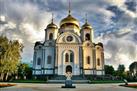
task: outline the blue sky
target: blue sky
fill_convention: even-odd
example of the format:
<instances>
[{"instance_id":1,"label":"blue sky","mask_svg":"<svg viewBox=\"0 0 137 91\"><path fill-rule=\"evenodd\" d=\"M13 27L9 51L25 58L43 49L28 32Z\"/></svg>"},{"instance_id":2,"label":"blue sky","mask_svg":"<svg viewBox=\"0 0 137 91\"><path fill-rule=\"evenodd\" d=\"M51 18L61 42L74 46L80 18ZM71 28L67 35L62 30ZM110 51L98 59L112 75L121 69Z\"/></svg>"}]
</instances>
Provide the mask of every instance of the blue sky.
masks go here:
<instances>
[{"instance_id":1,"label":"blue sky","mask_svg":"<svg viewBox=\"0 0 137 91\"><path fill-rule=\"evenodd\" d=\"M94 37L95 42L99 41L103 42L104 46L105 54L105 63L107 64L114 65L115 68L117 68L118 64L124 64L128 69L128 65L134 61L137 61L137 1L135 0L70 0L71 2L71 6L72 14L75 18L79 20L81 27L83 23L84 25L85 14L87 13L88 17L88 21L92 26L94 28L95 38ZM0 0L0 34L2 34L8 36L8 38L13 39L17 39L22 43L24 44L24 51L22 54L22 61L25 62L29 63L32 61L33 57L33 47L35 42L38 41L43 41L44 39L44 29L46 28L47 24L51 22L51 14L54 13L54 21L58 26L61 19L62 19L67 16L68 12L68 0Z\"/></svg>"}]
</instances>

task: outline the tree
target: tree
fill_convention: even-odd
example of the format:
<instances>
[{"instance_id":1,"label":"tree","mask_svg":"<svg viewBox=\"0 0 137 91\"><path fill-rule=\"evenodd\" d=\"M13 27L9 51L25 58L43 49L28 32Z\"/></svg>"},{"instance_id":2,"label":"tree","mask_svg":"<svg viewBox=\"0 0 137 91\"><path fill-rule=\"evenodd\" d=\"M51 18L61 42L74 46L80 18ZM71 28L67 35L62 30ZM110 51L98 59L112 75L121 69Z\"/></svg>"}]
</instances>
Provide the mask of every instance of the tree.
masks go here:
<instances>
[{"instance_id":1,"label":"tree","mask_svg":"<svg viewBox=\"0 0 137 91\"><path fill-rule=\"evenodd\" d=\"M22 52L23 46L24 45L20 44L17 40L10 41L12 40L10 40L6 37L0 36L0 46L2 50L1 49L0 58L0 80L3 81L5 81L3 80L7 81L8 77L17 72L17 66L20 62L21 57L20 53Z\"/></svg>"},{"instance_id":2,"label":"tree","mask_svg":"<svg viewBox=\"0 0 137 91\"><path fill-rule=\"evenodd\" d=\"M130 72L132 76L137 76L137 62L134 62L130 64L129 69Z\"/></svg>"},{"instance_id":3,"label":"tree","mask_svg":"<svg viewBox=\"0 0 137 91\"><path fill-rule=\"evenodd\" d=\"M119 64L118 68L116 72L116 75L121 77L125 77L125 72L124 74L125 70L125 66L123 64Z\"/></svg>"},{"instance_id":4,"label":"tree","mask_svg":"<svg viewBox=\"0 0 137 91\"><path fill-rule=\"evenodd\" d=\"M119 64L118 69L119 72L123 73L125 70L125 66L123 64Z\"/></svg>"},{"instance_id":5,"label":"tree","mask_svg":"<svg viewBox=\"0 0 137 91\"><path fill-rule=\"evenodd\" d=\"M32 75L32 70L31 66L30 68L28 64L24 63L20 63L18 67L18 75L21 79L25 79L24 78L25 75L27 79L31 79Z\"/></svg>"},{"instance_id":6,"label":"tree","mask_svg":"<svg viewBox=\"0 0 137 91\"><path fill-rule=\"evenodd\" d=\"M113 66L109 65L105 65L105 74L114 75L114 71L115 73Z\"/></svg>"}]
</instances>

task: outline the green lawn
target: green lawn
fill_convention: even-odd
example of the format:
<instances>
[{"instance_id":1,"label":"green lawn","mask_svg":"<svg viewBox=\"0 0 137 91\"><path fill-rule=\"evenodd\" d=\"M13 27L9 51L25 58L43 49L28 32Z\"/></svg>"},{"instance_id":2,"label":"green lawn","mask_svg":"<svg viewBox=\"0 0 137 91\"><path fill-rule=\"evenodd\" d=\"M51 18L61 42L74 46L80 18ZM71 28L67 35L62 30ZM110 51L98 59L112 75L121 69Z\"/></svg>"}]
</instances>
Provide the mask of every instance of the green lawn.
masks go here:
<instances>
[{"instance_id":1,"label":"green lawn","mask_svg":"<svg viewBox=\"0 0 137 91\"><path fill-rule=\"evenodd\" d=\"M137 87L129 87L132 88L136 88L137 90Z\"/></svg>"},{"instance_id":2,"label":"green lawn","mask_svg":"<svg viewBox=\"0 0 137 91\"><path fill-rule=\"evenodd\" d=\"M123 81L121 80L94 80L89 83L94 84L99 84L112 83L123 83Z\"/></svg>"},{"instance_id":3,"label":"green lawn","mask_svg":"<svg viewBox=\"0 0 137 91\"><path fill-rule=\"evenodd\" d=\"M46 83L46 81L44 80L15 80L11 82L15 83L13 82L18 83Z\"/></svg>"}]
</instances>

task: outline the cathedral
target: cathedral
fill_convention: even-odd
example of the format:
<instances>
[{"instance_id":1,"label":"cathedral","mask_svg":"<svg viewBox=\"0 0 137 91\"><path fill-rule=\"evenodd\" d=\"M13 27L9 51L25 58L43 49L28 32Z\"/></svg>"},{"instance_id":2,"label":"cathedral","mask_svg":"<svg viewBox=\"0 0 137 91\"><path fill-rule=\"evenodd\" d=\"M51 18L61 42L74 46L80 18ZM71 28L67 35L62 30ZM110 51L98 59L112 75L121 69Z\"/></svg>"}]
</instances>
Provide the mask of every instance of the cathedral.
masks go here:
<instances>
[{"instance_id":1,"label":"cathedral","mask_svg":"<svg viewBox=\"0 0 137 91\"><path fill-rule=\"evenodd\" d=\"M53 18L52 17L52 22L49 24L47 26L45 30L45 38L44 42L40 42L38 41L36 42L34 47L33 64L33 76L53 76L58 75L56 76L64 75L68 72L71 72L73 76L88 75L104 75L104 53L103 44L101 43L100 42L95 44L93 41L94 33L92 26L88 23L87 18L82 26L79 25L79 21L75 18L72 15L70 11L69 11L68 15L60 21L60 23L59 27L53 22Z\"/></svg>"}]
</instances>

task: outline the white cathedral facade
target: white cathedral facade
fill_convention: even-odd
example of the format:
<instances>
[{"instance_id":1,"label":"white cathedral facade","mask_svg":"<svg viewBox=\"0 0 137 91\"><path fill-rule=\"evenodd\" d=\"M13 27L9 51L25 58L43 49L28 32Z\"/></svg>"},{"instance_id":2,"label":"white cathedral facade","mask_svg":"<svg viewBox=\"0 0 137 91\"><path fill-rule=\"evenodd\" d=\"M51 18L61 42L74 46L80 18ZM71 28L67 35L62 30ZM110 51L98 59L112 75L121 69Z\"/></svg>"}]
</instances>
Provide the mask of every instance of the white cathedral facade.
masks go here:
<instances>
[{"instance_id":1,"label":"white cathedral facade","mask_svg":"<svg viewBox=\"0 0 137 91\"><path fill-rule=\"evenodd\" d=\"M78 21L76 18L75 18L69 13L67 17L61 20L59 27L59 29L53 22L53 18L51 23L47 25L46 29L45 30L45 41L43 42L36 42L34 47L33 66L33 75L36 76L44 75L45 76L61 75L65 75L67 71L72 73L72 75L104 75L104 53L103 44L99 42L98 44L93 43L93 39L94 31L91 25L86 20L84 25L81 28Z\"/></svg>"}]
</instances>

